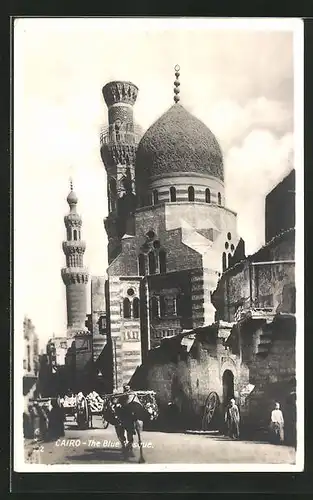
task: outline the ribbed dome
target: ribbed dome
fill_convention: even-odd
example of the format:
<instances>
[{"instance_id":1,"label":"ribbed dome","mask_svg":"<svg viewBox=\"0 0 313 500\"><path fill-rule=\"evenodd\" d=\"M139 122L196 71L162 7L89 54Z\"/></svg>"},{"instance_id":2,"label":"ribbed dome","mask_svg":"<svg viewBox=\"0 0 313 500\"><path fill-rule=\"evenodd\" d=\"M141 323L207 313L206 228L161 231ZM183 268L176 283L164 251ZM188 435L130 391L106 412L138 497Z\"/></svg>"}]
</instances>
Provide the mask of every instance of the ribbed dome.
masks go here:
<instances>
[{"instance_id":1,"label":"ribbed dome","mask_svg":"<svg viewBox=\"0 0 313 500\"><path fill-rule=\"evenodd\" d=\"M224 179L223 159L221 150L217 140L214 135L205 124L188 112L179 104L175 104L156 121L147 131L142 138L139 144L136 157L136 174L150 177L155 175L166 174L170 175L173 172L190 172L213 176L223 181Z\"/></svg>"}]
</instances>

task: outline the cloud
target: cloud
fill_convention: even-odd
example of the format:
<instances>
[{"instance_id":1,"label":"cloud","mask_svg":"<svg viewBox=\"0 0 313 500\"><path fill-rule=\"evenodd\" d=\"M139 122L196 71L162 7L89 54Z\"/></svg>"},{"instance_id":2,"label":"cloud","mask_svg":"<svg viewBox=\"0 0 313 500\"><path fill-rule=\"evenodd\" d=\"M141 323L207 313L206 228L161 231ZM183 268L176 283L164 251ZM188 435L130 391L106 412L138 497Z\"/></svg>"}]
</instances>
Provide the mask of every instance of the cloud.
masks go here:
<instances>
[{"instance_id":1,"label":"cloud","mask_svg":"<svg viewBox=\"0 0 313 500\"><path fill-rule=\"evenodd\" d=\"M293 134L289 133L280 138L275 137L270 131L263 129L256 129L248 134L240 146L235 146L230 149L225 159L226 174L225 179L225 193L228 206L234 209L238 214L238 229L239 233L247 243L246 247L247 253L253 253L264 242L264 203L266 194L291 170L290 157L293 150Z\"/></svg>"},{"instance_id":2,"label":"cloud","mask_svg":"<svg viewBox=\"0 0 313 500\"><path fill-rule=\"evenodd\" d=\"M256 129L263 129L268 130L277 135L285 134L293 129L293 112L291 104L279 101L270 100L263 96L252 99L249 99L244 105L240 105L237 101L226 99L220 100L207 109L200 107L195 108L194 112L197 117L203 121L210 123L209 127L214 132L218 139L225 155L230 148L236 144L240 144L248 135Z\"/></svg>"}]
</instances>

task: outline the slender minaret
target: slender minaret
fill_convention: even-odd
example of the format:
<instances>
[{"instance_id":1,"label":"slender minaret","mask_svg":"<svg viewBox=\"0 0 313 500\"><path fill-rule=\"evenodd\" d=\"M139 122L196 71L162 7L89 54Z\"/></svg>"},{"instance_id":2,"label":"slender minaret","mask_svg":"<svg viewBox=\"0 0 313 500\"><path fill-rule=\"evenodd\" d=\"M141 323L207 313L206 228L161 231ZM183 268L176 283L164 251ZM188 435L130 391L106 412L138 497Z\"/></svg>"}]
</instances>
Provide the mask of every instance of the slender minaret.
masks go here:
<instances>
[{"instance_id":1,"label":"slender minaret","mask_svg":"<svg viewBox=\"0 0 313 500\"><path fill-rule=\"evenodd\" d=\"M108 259L110 264L121 250L121 238L126 234L134 235L134 219L133 214L137 205L135 182L135 157L138 143L142 133L141 128L133 122L133 107L136 101L138 92L137 86L130 82L120 81L113 81L108 83L103 87L102 91L105 102L108 107L108 118L109 126L101 135L101 155L107 174L108 216L104 222L108 237Z\"/></svg>"},{"instance_id":2,"label":"slender minaret","mask_svg":"<svg viewBox=\"0 0 313 500\"><path fill-rule=\"evenodd\" d=\"M76 211L76 207L78 199L73 190L72 180L70 186L70 192L67 199L70 209L69 214L64 217L64 221L66 229L66 241L63 241L63 251L66 257L66 267L62 269L61 273L63 281L66 287L67 317L67 334L68 344L78 334L82 334L86 329L85 325L87 308L86 291L86 287L89 277L87 269L83 266L83 257L86 247L85 242L81 240L81 235L82 219Z\"/></svg>"}]
</instances>

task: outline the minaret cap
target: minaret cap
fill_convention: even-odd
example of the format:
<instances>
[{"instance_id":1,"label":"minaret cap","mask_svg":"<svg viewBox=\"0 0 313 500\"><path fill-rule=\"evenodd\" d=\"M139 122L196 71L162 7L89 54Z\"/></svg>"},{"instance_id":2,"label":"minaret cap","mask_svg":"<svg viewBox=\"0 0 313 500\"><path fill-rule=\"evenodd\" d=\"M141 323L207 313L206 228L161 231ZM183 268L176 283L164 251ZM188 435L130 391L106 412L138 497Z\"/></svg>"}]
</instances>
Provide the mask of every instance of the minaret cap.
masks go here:
<instances>
[{"instance_id":1,"label":"minaret cap","mask_svg":"<svg viewBox=\"0 0 313 500\"><path fill-rule=\"evenodd\" d=\"M70 181L70 192L67 198L67 201L70 206L72 205L76 205L78 201L78 197L77 196L73 190L73 183L71 178Z\"/></svg>"},{"instance_id":2,"label":"minaret cap","mask_svg":"<svg viewBox=\"0 0 313 500\"><path fill-rule=\"evenodd\" d=\"M177 104L179 102L180 98L179 94L180 92L179 86L180 86L179 78L180 74L180 66L178 65L176 65L174 69L175 69L175 73L176 79L174 83L174 102Z\"/></svg>"}]
</instances>

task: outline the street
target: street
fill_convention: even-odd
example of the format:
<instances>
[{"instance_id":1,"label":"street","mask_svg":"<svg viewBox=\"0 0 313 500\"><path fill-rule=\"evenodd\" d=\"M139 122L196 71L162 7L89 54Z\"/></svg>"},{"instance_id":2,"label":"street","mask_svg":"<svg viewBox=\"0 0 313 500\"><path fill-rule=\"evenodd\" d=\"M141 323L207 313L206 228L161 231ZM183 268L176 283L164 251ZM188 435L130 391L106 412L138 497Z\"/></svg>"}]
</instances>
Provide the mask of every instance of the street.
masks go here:
<instances>
[{"instance_id":1,"label":"street","mask_svg":"<svg viewBox=\"0 0 313 500\"><path fill-rule=\"evenodd\" d=\"M146 463L183 463L187 464L198 463L210 463L221 464L226 463L295 464L295 449L291 447L273 445L268 443L248 441L235 441L215 433L209 434L192 434L143 431L144 456ZM120 445L117 439L114 428L110 425L107 429L103 429L101 417L94 417L93 422L94 429L79 430L73 421L67 421L64 437L55 442L43 443L40 448L40 464L100 464L104 463L111 464L124 462L121 451ZM138 446L134 448L135 456L129 459L129 463L138 463L139 451Z\"/></svg>"}]
</instances>

